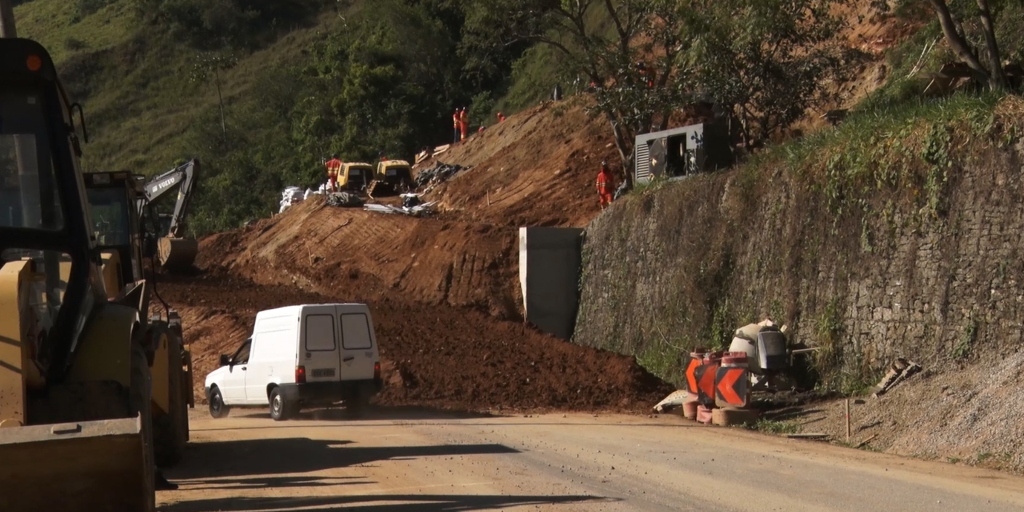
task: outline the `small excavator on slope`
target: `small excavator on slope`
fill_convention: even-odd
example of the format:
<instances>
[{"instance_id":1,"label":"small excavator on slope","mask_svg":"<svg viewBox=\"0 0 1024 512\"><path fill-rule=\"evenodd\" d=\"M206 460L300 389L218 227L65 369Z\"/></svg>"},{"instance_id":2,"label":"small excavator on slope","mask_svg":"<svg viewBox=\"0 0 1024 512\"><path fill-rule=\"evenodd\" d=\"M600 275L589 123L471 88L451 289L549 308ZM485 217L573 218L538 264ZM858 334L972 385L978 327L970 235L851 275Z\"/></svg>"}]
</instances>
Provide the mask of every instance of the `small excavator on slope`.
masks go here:
<instances>
[{"instance_id":1,"label":"small excavator on slope","mask_svg":"<svg viewBox=\"0 0 1024 512\"><path fill-rule=\"evenodd\" d=\"M48 52L34 40L0 37L0 462L0 510L116 511L121 510L152 511L156 508L150 365L154 353L145 320L146 281L132 283L112 296L101 271L103 254L98 247L79 160L81 153L75 111L81 116L81 106L70 102Z\"/></svg>"},{"instance_id":2,"label":"small excavator on slope","mask_svg":"<svg viewBox=\"0 0 1024 512\"><path fill-rule=\"evenodd\" d=\"M155 238L150 238L147 234L146 247L151 248L155 244L155 252L162 267L170 271L183 270L191 267L198 253L198 240L184 238L185 228L185 218L196 184L196 173L200 167L199 159L192 159L184 164L154 178L145 185L145 194L138 202L139 213L142 217L142 205L154 203L174 190L178 189L177 200L172 214L159 216L160 232L155 234Z\"/></svg>"}]
</instances>

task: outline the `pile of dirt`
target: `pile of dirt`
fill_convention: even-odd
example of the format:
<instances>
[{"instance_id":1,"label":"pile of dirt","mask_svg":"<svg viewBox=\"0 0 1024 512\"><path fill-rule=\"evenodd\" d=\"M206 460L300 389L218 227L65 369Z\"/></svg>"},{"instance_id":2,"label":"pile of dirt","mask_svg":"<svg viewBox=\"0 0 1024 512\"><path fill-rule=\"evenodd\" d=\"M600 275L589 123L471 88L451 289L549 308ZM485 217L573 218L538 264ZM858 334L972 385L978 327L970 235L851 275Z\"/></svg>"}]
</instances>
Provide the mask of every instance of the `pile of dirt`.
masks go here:
<instances>
[{"instance_id":1,"label":"pile of dirt","mask_svg":"<svg viewBox=\"0 0 1024 512\"><path fill-rule=\"evenodd\" d=\"M506 119L454 146L446 152L420 163L414 170L428 169L440 162L469 168L431 191L426 200L437 201L443 210L482 222L505 226L565 226L582 227L599 214L600 209L594 184L601 160L607 160L614 170L619 164L618 154L612 143L610 127L602 118L591 119L585 111L584 96L577 96L558 102L547 102Z\"/></svg>"},{"instance_id":2,"label":"pile of dirt","mask_svg":"<svg viewBox=\"0 0 1024 512\"><path fill-rule=\"evenodd\" d=\"M485 411L589 410L646 411L673 388L640 367L631 357L574 345L539 333L519 323L499 320L479 312L448 306L436 306L406 301L393 293L384 293L370 302L380 347L386 387L376 402L382 405L414 405L456 410ZM166 277L160 284L161 297L173 304L181 304L186 340L192 346L197 396L202 397L204 376L217 367L219 354L231 354L249 333L257 311L287 305L349 300L341 294L326 296L287 286L260 285L216 271L186 279Z\"/></svg>"},{"instance_id":3,"label":"pile of dirt","mask_svg":"<svg viewBox=\"0 0 1024 512\"><path fill-rule=\"evenodd\" d=\"M285 285L328 296L363 301L379 298L386 293L396 293L405 302L475 308L498 318L520 319L519 307L521 294L518 283L518 229L445 218L417 218L327 206L319 196L294 206L283 214L237 231L215 235L201 241L197 265L240 276L264 285Z\"/></svg>"}]
</instances>

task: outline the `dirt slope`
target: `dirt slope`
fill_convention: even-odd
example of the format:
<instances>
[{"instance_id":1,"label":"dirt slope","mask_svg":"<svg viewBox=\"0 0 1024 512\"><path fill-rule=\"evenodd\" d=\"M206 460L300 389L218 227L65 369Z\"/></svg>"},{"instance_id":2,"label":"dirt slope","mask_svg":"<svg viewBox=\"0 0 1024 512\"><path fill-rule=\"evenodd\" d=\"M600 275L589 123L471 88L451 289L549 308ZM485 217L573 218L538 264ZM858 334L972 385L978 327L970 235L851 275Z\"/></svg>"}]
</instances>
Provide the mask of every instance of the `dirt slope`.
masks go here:
<instances>
[{"instance_id":1,"label":"dirt slope","mask_svg":"<svg viewBox=\"0 0 1024 512\"><path fill-rule=\"evenodd\" d=\"M600 212L594 185L600 162L605 158L613 167L619 164L607 123L600 118L590 120L583 107L582 96L558 102L546 102L477 133L444 153L417 166L417 170L431 167L440 162L472 168L431 191L427 199L439 202L446 211L497 225L518 226L534 225L583 227Z\"/></svg>"},{"instance_id":2,"label":"dirt slope","mask_svg":"<svg viewBox=\"0 0 1024 512\"><path fill-rule=\"evenodd\" d=\"M316 196L280 214L235 231L214 235L201 241L197 277L169 277L160 286L163 297L182 310L187 336L193 347L197 392L201 394L204 377L217 366L219 354L233 352L250 330L257 310L293 304L339 301L368 302L374 313L388 385L380 403L422 405L461 409L590 409L646 410L673 389L641 368L632 357L581 347L540 334L521 323L518 275L518 228L522 225L584 225L599 212L589 186L600 153L610 151L598 127L587 120L581 108L543 106L510 118L498 128L474 137L449 153L444 161L474 167L432 193L446 205L437 217L419 218L332 207ZM547 165L563 166L557 177Z\"/></svg>"}]
</instances>

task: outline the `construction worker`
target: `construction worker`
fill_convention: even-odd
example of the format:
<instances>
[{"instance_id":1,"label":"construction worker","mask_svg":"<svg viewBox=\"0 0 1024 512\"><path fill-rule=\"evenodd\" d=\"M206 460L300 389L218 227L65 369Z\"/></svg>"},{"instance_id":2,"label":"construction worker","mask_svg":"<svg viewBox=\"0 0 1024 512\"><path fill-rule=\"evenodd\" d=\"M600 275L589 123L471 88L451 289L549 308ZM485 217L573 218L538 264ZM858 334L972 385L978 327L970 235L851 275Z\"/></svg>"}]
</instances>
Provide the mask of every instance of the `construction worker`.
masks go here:
<instances>
[{"instance_id":1,"label":"construction worker","mask_svg":"<svg viewBox=\"0 0 1024 512\"><path fill-rule=\"evenodd\" d=\"M611 173L608 169L606 161L602 161L600 170L597 177L596 185L602 210L603 209L612 202L614 190L613 179Z\"/></svg>"},{"instance_id":2,"label":"construction worker","mask_svg":"<svg viewBox=\"0 0 1024 512\"><path fill-rule=\"evenodd\" d=\"M461 121L461 115L460 108L457 107L453 115L453 122L454 136L453 143L457 143L461 140L460 137L461 129L460 131Z\"/></svg>"},{"instance_id":3,"label":"construction worker","mask_svg":"<svg viewBox=\"0 0 1024 512\"><path fill-rule=\"evenodd\" d=\"M464 107L462 107L459 118L459 127L461 134L461 140L466 140L469 128L469 121L467 109Z\"/></svg>"},{"instance_id":4,"label":"construction worker","mask_svg":"<svg viewBox=\"0 0 1024 512\"><path fill-rule=\"evenodd\" d=\"M498 112L497 114L497 118L499 123L504 122L506 118L505 117L502 112Z\"/></svg>"},{"instance_id":5,"label":"construction worker","mask_svg":"<svg viewBox=\"0 0 1024 512\"><path fill-rule=\"evenodd\" d=\"M325 165L328 179L328 190L332 192L338 191L338 181L342 168L342 163L337 154L333 154L331 160L327 161Z\"/></svg>"}]
</instances>

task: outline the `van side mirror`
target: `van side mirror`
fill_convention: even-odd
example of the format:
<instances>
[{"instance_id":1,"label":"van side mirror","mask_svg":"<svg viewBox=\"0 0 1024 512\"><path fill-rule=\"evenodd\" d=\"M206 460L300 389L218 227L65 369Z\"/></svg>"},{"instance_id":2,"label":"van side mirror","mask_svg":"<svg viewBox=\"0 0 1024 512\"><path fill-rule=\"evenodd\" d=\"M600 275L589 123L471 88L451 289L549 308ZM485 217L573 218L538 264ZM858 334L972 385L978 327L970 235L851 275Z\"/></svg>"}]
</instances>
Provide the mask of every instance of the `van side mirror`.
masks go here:
<instances>
[{"instance_id":1,"label":"van side mirror","mask_svg":"<svg viewBox=\"0 0 1024 512\"><path fill-rule=\"evenodd\" d=\"M220 357L220 366L230 366L231 364L230 356L222 354Z\"/></svg>"}]
</instances>

